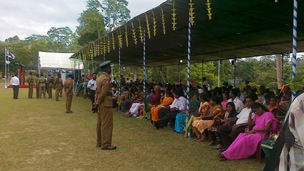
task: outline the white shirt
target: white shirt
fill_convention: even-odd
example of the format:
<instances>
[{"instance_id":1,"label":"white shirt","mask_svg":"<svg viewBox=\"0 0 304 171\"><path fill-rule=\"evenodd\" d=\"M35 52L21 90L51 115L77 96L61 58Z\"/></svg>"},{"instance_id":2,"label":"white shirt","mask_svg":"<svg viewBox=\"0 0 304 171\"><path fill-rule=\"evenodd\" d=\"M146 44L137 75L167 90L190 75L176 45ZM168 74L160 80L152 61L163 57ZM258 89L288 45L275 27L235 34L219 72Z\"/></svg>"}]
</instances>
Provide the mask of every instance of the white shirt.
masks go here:
<instances>
[{"instance_id":1,"label":"white shirt","mask_svg":"<svg viewBox=\"0 0 304 171\"><path fill-rule=\"evenodd\" d=\"M182 96L177 99L175 98L173 102L170 106L170 108L174 108L174 107L178 109L180 111L186 110L186 98Z\"/></svg>"},{"instance_id":2,"label":"white shirt","mask_svg":"<svg viewBox=\"0 0 304 171\"><path fill-rule=\"evenodd\" d=\"M19 84L19 77L18 79L15 75L14 77L12 77L10 81L11 85L15 86L19 86L20 82Z\"/></svg>"},{"instance_id":3,"label":"white shirt","mask_svg":"<svg viewBox=\"0 0 304 171\"><path fill-rule=\"evenodd\" d=\"M240 113L236 116L238 118L235 125L237 125L241 124L248 123L248 118L251 111L251 108L249 108L245 107L247 108L243 108ZM253 117L255 115L252 115L252 119Z\"/></svg>"},{"instance_id":4,"label":"white shirt","mask_svg":"<svg viewBox=\"0 0 304 171\"><path fill-rule=\"evenodd\" d=\"M97 80L92 79L88 82L87 87L90 89L96 91L96 86L97 88L96 81Z\"/></svg>"},{"instance_id":5,"label":"white shirt","mask_svg":"<svg viewBox=\"0 0 304 171\"><path fill-rule=\"evenodd\" d=\"M235 98L233 101L231 98L227 101L229 102L233 102L235 105L236 110L239 114L240 113L244 106L243 103L239 98L240 97L235 97Z\"/></svg>"},{"instance_id":6,"label":"white shirt","mask_svg":"<svg viewBox=\"0 0 304 171\"><path fill-rule=\"evenodd\" d=\"M199 95L200 94L204 93L203 92L203 91L200 87L198 90Z\"/></svg>"}]
</instances>

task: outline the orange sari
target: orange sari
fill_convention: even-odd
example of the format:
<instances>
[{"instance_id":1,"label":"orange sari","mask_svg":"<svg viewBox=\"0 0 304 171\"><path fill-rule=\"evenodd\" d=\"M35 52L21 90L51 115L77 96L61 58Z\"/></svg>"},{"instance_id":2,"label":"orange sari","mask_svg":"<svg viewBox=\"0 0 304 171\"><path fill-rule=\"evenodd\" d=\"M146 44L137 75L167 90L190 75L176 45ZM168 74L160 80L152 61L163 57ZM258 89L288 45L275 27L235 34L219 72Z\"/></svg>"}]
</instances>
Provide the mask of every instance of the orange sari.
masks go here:
<instances>
[{"instance_id":1,"label":"orange sari","mask_svg":"<svg viewBox=\"0 0 304 171\"><path fill-rule=\"evenodd\" d=\"M168 97L164 98L164 99L161 104L157 105L156 107L152 107L150 111L151 113L151 117L152 121L157 122L159 120L158 115L159 108L160 109L163 107L168 107L171 103L172 105L172 103L174 99L171 97Z\"/></svg>"},{"instance_id":2,"label":"orange sari","mask_svg":"<svg viewBox=\"0 0 304 171\"><path fill-rule=\"evenodd\" d=\"M193 121L192 126L198 129L199 132L202 133L204 132L204 130L210 127L214 124L214 120L213 119L211 120L200 120L202 119ZM211 106L211 108L209 110L209 115L214 115L213 118L217 117L222 114L222 106L220 105L213 105L215 106Z\"/></svg>"}]
</instances>

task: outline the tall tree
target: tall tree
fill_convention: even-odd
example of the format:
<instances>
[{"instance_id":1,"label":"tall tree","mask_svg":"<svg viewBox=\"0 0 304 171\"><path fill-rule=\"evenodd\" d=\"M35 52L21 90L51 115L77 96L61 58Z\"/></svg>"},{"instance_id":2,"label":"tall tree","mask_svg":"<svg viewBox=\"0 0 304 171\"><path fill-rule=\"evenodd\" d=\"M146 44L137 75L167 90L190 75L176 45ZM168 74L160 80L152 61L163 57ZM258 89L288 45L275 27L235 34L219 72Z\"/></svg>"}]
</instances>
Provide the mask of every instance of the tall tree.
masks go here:
<instances>
[{"instance_id":1,"label":"tall tree","mask_svg":"<svg viewBox=\"0 0 304 171\"><path fill-rule=\"evenodd\" d=\"M108 32L110 32L112 31L119 26L127 22L130 18L130 10L126 7L128 6L128 2L125 0L103 0L103 12L105 20L105 25Z\"/></svg>"},{"instance_id":2,"label":"tall tree","mask_svg":"<svg viewBox=\"0 0 304 171\"><path fill-rule=\"evenodd\" d=\"M130 20L130 10L127 8L128 4L127 0L102 0L102 2L101 4L99 0L88 0L87 3L87 8L91 10L99 10L102 14L104 17L104 21L107 33L112 31L116 28Z\"/></svg>"},{"instance_id":3,"label":"tall tree","mask_svg":"<svg viewBox=\"0 0 304 171\"><path fill-rule=\"evenodd\" d=\"M5 42L9 43L12 42L20 41L19 37L16 35L13 37L11 37L5 40Z\"/></svg>"},{"instance_id":4,"label":"tall tree","mask_svg":"<svg viewBox=\"0 0 304 171\"><path fill-rule=\"evenodd\" d=\"M52 42L55 43L63 45L65 45L66 48L70 46L74 40L75 39L75 35L69 27L58 27L60 28L51 27L49 31L47 33Z\"/></svg>"},{"instance_id":5,"label":"tall tree","mask_svg":"<svg viewBox=\"0 0 304 171\"><path fill-rule=\"evenodd\" d=\"M79 25L76 30L76 32L78 35L79 36L78 41L79 45L83 46L105 34L105 29L103 17L99 11L92 9L88 9L84 11L78 19Z\"/></svg>"}]
</instances>

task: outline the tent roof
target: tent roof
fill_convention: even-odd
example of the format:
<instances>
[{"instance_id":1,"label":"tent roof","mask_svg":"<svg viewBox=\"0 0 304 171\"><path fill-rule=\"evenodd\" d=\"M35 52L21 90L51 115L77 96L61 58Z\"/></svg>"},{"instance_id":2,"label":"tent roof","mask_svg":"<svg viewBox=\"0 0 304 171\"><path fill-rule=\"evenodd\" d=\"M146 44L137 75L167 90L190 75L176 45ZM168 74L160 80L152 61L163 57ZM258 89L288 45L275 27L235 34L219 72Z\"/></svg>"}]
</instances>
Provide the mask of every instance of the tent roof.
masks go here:
<instances>
[{"instance_id":1,"label":"tent roof","mask_svg":"<svg viewBox=\"0 0 304 171\"><path fill-rule=\"evenodd\" d=\"M77 69L83 69L83 63L80 61L76 59L70 59L70 57L74 54L72 53L63 53L45 52L39 52L39 68L42 69L66 69L70 70ZM75 62L75 68L74 65L74 60Z\"/></svg>"},{"instance_id":2,"label":"tent roof","mask_svg":"<svg viewBox=\"0 0 304 171\"><path fill-rule=\"evenodd\" d=\"M191 62L212 61L222 59L249 57L287 52L291 52L292 48L293 10L293 0L278 0L277 4L274 0L211 0L211 6L212 20L208 20L206 0L193 0L194 4L195 19L195 23L191 30L192 39L191 42ZM182 59L186 62L187 56L188 14L189 8L188 0L173 0L176 11L177 27L174 32L172 28L172 9L173 5L171 1L165 2L159 6L144 13L134 18L124 25L118 28L103 38L97 40L80 51L75 56L84 56L91 50L95 58L103 59L103 55L96 53L96 44L102 49L103 42L106 46L106 49L110 47L111 51L105 54L106 60L110 60L114 63L118 63L118 48L112 49L112 34L115 38L115 43L118 47L118 42L117 35L121 34L122 38L121 63L127 65L142 65L143 47L139 37L139 20L143 29L146 29L146 62L148 66L176 64ZM298 13L298 51L304 51L304 30L303 26L304 14L304 3L299 2ZM136 31L138 44L135 46L132 35L132 22ZM154 31L153 26L153 14L156 22L156 36L153 35ZM126 47L126 29L127 27L128 47ZM162 10L164 14L165 23L162 22ZM163 33L163 23L165 26L166 34ZM149 31L147 28L147 17L149 22ZM151 39L148 35L150 29Z\"/></svg>"}]
</instances>

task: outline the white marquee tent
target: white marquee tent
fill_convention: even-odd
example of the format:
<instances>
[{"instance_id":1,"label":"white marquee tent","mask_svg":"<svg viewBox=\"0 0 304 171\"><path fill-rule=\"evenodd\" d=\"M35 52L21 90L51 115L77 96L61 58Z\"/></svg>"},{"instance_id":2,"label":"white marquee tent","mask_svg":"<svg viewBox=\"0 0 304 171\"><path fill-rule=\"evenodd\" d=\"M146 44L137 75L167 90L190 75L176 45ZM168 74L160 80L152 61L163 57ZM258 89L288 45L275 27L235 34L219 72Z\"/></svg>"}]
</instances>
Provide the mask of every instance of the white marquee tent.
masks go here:
<instances>
[{"instance_id":1,"label":"white marquee tent","mask_svg":"<svg viewBox=\"0 0 304 171\"><path fill-rule=\"evenodd\" d=\"M70 58L73 54L74 53L63 53L45 52L39 52L38 59L38 69L56 69L75 70L80 70L84 68L83 62L81 60Z\"/></svg>"}]
</instances>

